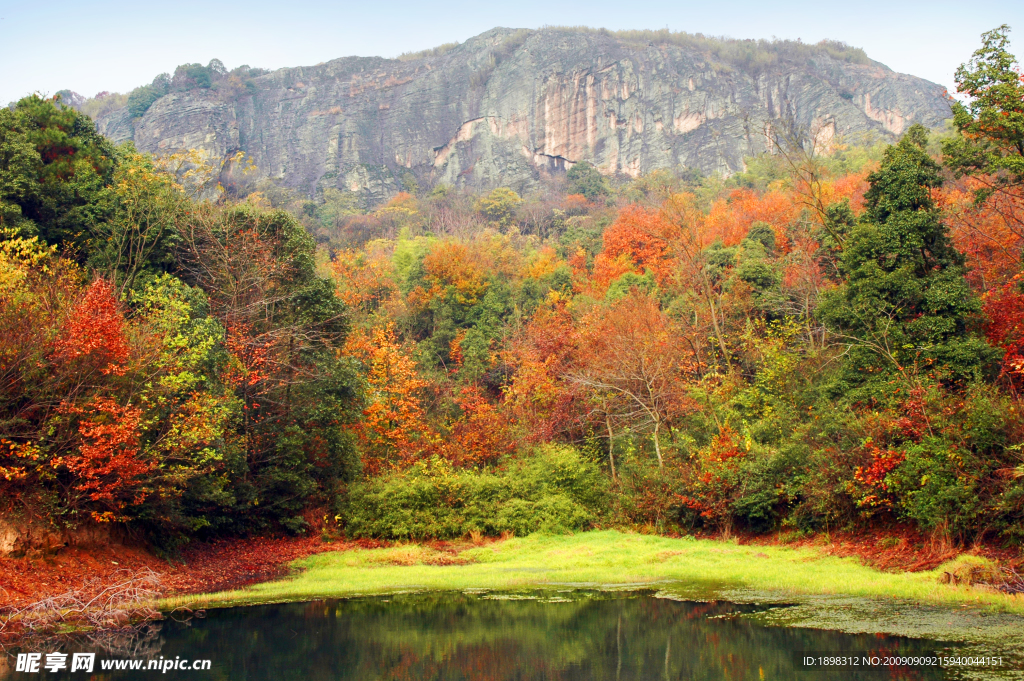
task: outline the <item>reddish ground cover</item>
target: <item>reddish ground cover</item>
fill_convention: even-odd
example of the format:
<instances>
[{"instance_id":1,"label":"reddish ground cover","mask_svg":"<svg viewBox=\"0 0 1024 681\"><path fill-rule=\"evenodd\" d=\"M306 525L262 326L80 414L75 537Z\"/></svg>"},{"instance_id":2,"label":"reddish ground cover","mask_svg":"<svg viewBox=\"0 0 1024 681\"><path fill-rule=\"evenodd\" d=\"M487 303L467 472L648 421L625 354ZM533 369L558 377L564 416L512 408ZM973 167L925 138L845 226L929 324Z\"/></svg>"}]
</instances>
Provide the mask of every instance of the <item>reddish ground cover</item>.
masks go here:
<instances>
[{"instance_id":1,"label":"reddish ground cover","mask_svg":"<svg viewBox=\"0 0 1024 681\"><path fill-rule=\"evenodd\" d=\"M147 568L159 574L163 590L167 595L206 592L228 589L271 579L285 574L287 562L309 555L325 551L380 546L379 541L325 542L318 537L289 537L224 540L190 545L173 561L161 559L142 548L116 545L86 550L69 548L47 559L0 558L0 607L11 606L18 607L45 597L75 589L96 590Z\"/></svg>"},{"instance_id":2,"label":"reddish ground cover","mask_svg":"<svg viewBox=\"0 0 1024 681\"><path fill-rule=\"evenodd\" d=\"M963 554L979 555L1018 570L1024 562L1020 549L1001 548L990 544L976 544L972 546L957 546L939 537L924 535L909 528L897 528L893 530L881 531L841 532L828 535L811 535L786 541L784 535L768 535L740 539L741 543L762 544L783 544L796 547L817 547L826 555L845 557L856 556L866 564L881 570L914 572L934 569L943 563Z\"/></svg>"}]
</instances>

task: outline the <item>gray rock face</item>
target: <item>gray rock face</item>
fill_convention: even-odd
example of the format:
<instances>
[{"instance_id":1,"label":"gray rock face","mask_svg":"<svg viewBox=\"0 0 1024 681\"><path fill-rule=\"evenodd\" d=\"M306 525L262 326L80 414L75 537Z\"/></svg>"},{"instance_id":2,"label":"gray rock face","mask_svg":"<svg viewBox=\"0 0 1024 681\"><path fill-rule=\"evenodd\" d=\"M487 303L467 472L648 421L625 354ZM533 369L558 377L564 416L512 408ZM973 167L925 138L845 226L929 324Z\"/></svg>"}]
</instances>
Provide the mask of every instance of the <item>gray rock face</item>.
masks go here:
<instances>
[{"instance_id":1,"label":"gray rock face","mask_svg":"<svg viewBox=\"0 0 1024 681\"><path fill-rule=\"evenodd\" d=\"M116 141L133 139L140 150L158 153L196 147L219 159L243 150L257 166L256 179L272 178L313 197L328 186L360 194L369 205L387 199L412 178L422 185L441 183L485 189L502 185L522 191L582 160L592 162L603 174L635 177L656 169L699 168L702 172L729 174L743 169L743 158L767 150L766 124L784 117L820 131L819 142L870 131L893 138L915 121L933 127L951 116L941 85L892 71L878 63L862 65L834 59L824 52L798 61L782 60L756 73L716 63L705 54L673 44L635 44L598 32L545 29L536 31L493 29L441 55L408 61L349 57L310 67L282 69L255 79L256 91L231 102L209 89L170 94L157 101L141 118L134 120L122 109L98 120L99 130Z\"/></svg>"}]
</instances>

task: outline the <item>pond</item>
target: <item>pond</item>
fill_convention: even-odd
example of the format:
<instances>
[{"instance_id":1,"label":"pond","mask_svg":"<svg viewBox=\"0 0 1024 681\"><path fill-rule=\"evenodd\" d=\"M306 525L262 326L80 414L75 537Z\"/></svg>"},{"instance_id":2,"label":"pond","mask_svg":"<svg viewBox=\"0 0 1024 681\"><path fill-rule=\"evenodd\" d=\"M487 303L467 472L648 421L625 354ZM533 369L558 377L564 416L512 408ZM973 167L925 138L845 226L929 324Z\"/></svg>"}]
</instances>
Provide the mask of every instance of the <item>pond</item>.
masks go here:
<instances>
[{"instance_id":1,"label":"pond","mask_svg":"<svg viewBox=\"0 0 1024 681\"><path fill-rule=\"evenodd\" d=\"M441 593L411 594L218 609L186 620L165 619L141 637L105 640L99 645L82 641L29 647L42 655L39 673L17 673L13 659L0 663L0 679L171 679L252 681L393 679L398 680L640 680L687 679L701 680L936 679L955 678L939 667L886 665L885 658L945 655L956 648L931 640L765 625L750 616L778 606L739 605L720 601L695 602L662 598L652 591L613 592L548 590L517 593ZM860 663L840 669L805 666L803 658L848 655ZM85 651L96 653L93 675L80 671L70 672L72 654ZM151 659L158 666L209 659L209 670L145 670ZM66 670L53 672L42 669L48 652L68 653ZM101 666L119 660L138 660L144 671L102 671Z\"/></svg>"}]
</instances>

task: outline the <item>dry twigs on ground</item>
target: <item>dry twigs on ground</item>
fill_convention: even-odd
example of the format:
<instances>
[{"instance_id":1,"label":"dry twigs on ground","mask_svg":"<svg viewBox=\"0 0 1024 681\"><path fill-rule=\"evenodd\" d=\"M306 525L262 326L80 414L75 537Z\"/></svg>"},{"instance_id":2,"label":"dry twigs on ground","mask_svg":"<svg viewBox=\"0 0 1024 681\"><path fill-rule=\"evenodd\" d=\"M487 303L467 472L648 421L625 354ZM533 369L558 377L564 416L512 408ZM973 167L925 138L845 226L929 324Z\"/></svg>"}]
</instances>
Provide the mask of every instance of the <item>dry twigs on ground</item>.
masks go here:
<instances>
[{"instance_id":1,"label":"dry twigs on ground","mask_svg":"<svg viewBox=\"0 0 1024 681\"><path fill-rule=\"evenodd\" d=\"M24 606L0 609L0 634L16 629L23 632L40 633L58 630L64 627L106 630L124 627L141 620L160 619L160 613L151 607L151 603L161 594L161 582L159 574L147 566L135 572L124 571L114 583L104 585L97 580L87 582L81 587L41 599Z\"/></svg>"},{"instance_id":2,"label":"dry twigs on ground","mask_svg":"<svg viewBox=\"0 0 1024 681\"><path fill-rule=\"evenodd\" d=\"M1006 593L1017 594L1024 594L1024 577L1012 567L1006 566L1002 566L1001 570L1004 582L999 588Z\"/></svg>"}]
</instances>

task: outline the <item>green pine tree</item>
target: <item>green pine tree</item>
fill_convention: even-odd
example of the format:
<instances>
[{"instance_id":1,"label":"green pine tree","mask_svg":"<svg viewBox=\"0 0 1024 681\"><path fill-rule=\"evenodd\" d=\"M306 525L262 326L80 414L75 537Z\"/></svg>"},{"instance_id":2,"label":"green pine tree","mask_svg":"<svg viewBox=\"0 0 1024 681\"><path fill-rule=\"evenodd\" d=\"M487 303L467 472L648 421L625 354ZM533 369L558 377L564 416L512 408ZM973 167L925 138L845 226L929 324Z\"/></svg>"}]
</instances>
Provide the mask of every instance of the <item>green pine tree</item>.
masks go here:
<instances>
[{"instance_id":1,"label":"green pine tree","mask_svg":"<svg viewBox=\"0 0 1024 681\"><path fill-rule=\"evenodd\" d=\"M844 282L824 298L818 312L821 321L851 344L837 390L848 392L853 399L882 396L879 386L897 376L908 378L930 374L946 382L962 383L989 373L998 354L974 332L981 304L966 283L964 259L951 242L931 192L941 185L940 166L926 154L927 130L921 125L912 126L898 144L888 147L880 169L869 176L870 190L865 194L866 211L845 242L839 266Z\"/></svg>"}]
</instances>

